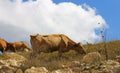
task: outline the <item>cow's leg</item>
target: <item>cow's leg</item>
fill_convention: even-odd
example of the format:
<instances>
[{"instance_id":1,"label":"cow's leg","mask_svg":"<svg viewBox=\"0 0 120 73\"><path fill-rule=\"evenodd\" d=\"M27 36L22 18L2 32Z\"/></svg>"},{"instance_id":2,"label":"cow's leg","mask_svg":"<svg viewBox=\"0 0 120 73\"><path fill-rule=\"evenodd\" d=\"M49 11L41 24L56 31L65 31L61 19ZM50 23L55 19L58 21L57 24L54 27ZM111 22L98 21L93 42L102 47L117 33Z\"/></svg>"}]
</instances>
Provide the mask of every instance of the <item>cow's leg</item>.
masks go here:
<instances>
[{"instance_id":1,"label":"cow's leg","mask_svg":"<svg viewBox=\"0 0 120 73\"><path fill-rule=\"evenodd\" d=\"M62 52L58 51L58 58L62 58Z\"/></svg>"},{"instance_id":2,"label":"cow's leg","mask_svg":"<svg viewBox=\"0 0 120 73\"><path fill-rule=\"evenodd\" d=\"M5 48L1 47L0 46L0 50L3 54L5 52Z\"/></svg>"},{"instance_id":3,"label":"cow's leg","mask_svg":"<svg viewBox=\"0 0 120 73\"><path fill-rule=\"evenodd\" d=\"M61 47L60 49L59 47L58 53L58 57L61 58L62 58L62 55L64 51L64 49L67 49L63 47Z\"/></svg>"},{"instance_id":4,"label":"cow's leg","mask_svg":"<svg viewBox=\"0 0 120 73\"><path fill-rule=\"evenodd\" d=\"M2 53L5 53L3 52L5 51L1 50Z\"/></svg>"},{"instance_id":5,"label":"cow's leg","mask_svg":"<svg viewBox=\"0 0 120 73\"><path fill-rule=\"evenodd\" d=\"M58 54L58 58L61 59L62 57L63 49L65 49L61 47L60 49L59 47Z\"/></svg>"},{"instance_id":6,"label":"cow's leg","mask_svg":"<svg viewBox=\"0 0 120 73\"><path fill-rule=\"evenodd\" d=\"M1 50L2 53L5 51Z\"/></svg>"},{"instance_id":7,"label":"cow's leg","mask_svg":"<svg viewBox=\"0 0 120 73\"><path fill-rule=\"evenodd\" d=\"M16 52L16 48L13 48L13 52Z\"/></svg>"},{"instance_id":8,"label":"cow's leg","mask_svg":"<svg viewBox=\"0 0 120 73\"><path fill-rule=\"evenodd\" d=\"M0 51L3 53L5 52L5 48L2 48L4 49Z\"/></svg>"},{"instance_id":9,"label":"cow's leg","mask_svg":"<svg viewBox=\"0 0 120 73\"><path fill-rule=\"evenodd\" d=\"M13 51L11 52L16 52L16 49L14 45L10 45L9 50Z\"/></svg>"}]
</instances>

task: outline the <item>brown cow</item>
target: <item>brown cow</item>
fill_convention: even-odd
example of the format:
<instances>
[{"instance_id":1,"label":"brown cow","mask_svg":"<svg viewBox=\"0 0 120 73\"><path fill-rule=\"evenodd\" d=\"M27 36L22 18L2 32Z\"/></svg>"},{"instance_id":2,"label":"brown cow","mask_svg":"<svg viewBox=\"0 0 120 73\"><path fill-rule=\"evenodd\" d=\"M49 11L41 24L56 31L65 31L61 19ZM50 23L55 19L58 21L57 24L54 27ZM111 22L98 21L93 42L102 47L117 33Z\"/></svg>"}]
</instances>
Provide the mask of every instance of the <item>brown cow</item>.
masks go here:
<instances>
[{"instance_id":1,"label":"brown cow","mask_svg":"<svg viewBox=\"0 0 120 73\"><path fill-rule=\"evenodd\" d=\"M3 40L5 39L0 38L0 51L3 53L7 48L7 41Z\"/></svg>"},{"instance_id":2,"label":"brown cow","mask_svg":"<svg viewBox=\"0 0 120 73\"><path fill-rule=\"evenodd\" d=\"M65 35L63 34L57 34L45 35L41 35L37 34L35 35L30 35L30 40L33 50L33 51L42 52L49 52L58 51L59 54L59 58L61 56L63 52L66 52L70 50L74 50L79 53L83 54L87 54L86 53L84 49L81 45L80 43L77 43L73 41Z\"/></svg>"},{"instance_id":3,"label":"brown cow","mask_svg":"<svg viewBox=\"0 0 120 73\"><path fill-rule=\"evenodd\" d=\"M13 50L11 51L16 52L17 50L22 51L26 49L29 50L31 50L28 44L26 43L28 42L24 42L23 41L19 42L8 42L8 44L9 50Z\"/></svg>"}]
</instances>

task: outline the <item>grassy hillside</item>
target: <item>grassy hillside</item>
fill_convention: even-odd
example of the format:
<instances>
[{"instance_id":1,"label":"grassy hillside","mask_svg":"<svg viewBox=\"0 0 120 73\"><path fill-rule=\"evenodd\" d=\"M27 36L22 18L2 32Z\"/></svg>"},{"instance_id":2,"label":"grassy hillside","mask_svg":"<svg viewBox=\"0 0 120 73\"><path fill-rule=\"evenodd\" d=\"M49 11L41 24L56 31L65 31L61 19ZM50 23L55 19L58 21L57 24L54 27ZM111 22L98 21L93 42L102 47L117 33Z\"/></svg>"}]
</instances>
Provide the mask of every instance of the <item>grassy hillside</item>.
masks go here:
<instances>
[{"instance_id":1,"label":"grassy hillside","mask_svg":"<svg viewBox=\"0 0 120 73\"><path fill-rule=\"evenodd\" d=\"M99 51L97 52L101 53L101 56L102 54L104 59L106 54L105 49L107 50L108 59L113 59L118 55L120 55L120 40L115 40L117 41L112 41L104 43L105 42L94 44L90 44L84 45L85 48L87 53L95 51Z\"/></svg>"},{"instance_id":2,"label":"grassy hillside","mask_svg":"<svg viewBox=\"0 0 120 73\"><path fill-rule=\"evenodd\" d=\"M62 68L62 65L70 63L72 61L77 61L81 62L82 59L84 55L78 54L74 51L70 51L63 54L62 59L58 59L58 51L50 53L45 53L37 54L35 53L31 55L31 52L16 52L19 54L27 58L28 59L25 63L25 65L21 67L23 70L24 70L32 66L38 67L43 66L47 68L49 70L53 70ZM93 52L97 51L98 52L102 55L102 60L105 60L105 54L106 56L105 47L107 50L107 54L109 59L113 59L117 56L120 55L120 41L118 40L116 41L112 41L105 43L90 44L84 45L84 47L87 53ZM6 56L2 55L0 57L1 60L2 58L5 59L5 57Z\"/></svg>"}]
</instances>

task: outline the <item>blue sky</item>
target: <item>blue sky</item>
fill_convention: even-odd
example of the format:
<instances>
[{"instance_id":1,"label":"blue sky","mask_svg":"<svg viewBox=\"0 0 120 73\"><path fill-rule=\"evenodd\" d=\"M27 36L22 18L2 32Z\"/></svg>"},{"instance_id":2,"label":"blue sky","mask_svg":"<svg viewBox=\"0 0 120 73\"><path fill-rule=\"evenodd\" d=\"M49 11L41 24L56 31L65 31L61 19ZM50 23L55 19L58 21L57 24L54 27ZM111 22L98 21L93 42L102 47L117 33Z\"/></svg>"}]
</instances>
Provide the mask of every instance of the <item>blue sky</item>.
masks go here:
<instances>
[{"instance_id":1,"label":"blue sky","mask_svg":"<svg viewBox=\"0 0 120 73\"><path fill-rule=\"evenodd\" d=\"M4 38L9 41L24 41L24 40L29 42L30 35L33 34L39 33L40 34L56 34L60 33L64 34L68 36L73 40L77 41L78 42L85 42L94 43L98 41L101 41L100 30L104 26L105 28L106 24L106 22L109 27L107 30L107 40L113 40L120 39L119 34L120 36L119 28L119 24L120 24L119 20L120 14L120 8L117 7L120 7L120 1L116 0L22 0L0 0L0 37L3 38ZM98 23L101 23L101 25L98 25Z\"/></svg>"},{"instance_id":2,"label":"blue sky","mask_svg":"<svg viewBox=\"0 0 120 73\"><path fill-rule=\"evenodd\" d=\"M120 5L120 0L52 0L56 3L67 2L72 2L79 5L86 3L88 5L93 8L94 7L95 7L97 11L105 20L109 26L109 29L107 29L107 39L109 40L113 40L120 39L120 31L119 33L120 29L120 7L119 9Z\"/></svg>"}]
</instances>

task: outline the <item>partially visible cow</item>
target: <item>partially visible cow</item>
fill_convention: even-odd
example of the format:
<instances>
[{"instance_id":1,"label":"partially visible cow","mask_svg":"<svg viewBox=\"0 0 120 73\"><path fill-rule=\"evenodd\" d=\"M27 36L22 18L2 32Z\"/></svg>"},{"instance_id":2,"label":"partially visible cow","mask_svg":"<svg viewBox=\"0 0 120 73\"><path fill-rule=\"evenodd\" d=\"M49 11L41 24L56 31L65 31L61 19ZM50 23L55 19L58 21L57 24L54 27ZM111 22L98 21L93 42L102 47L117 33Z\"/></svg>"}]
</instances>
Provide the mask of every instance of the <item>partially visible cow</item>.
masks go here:
<instances>
[{"instance_id":1,"label":"partially visible cow","mask_svg":"<svg viewBox=\"0 0 120 73\"><path fill-rule=\"evenodd\" d=\"M58 51L59 54L57 55L61 56L63 54L61 53L68 52L70 50L74 50L79 53L83 54L87 54L86 53L84 49L80 43L77 43L73 41L65 35L63 34L58 34L44 35L34 34L36 35L30 35L30 40L32 47L33 51L40 52L38 53L43 52L49 52Z\"/></svg>"},{"instance_id":2,"label":"partially visible cow","mask_svg":"<svg viewBox=\"0 0 120 73\"><path fill-rule=\"evenodd\" d=\"M27 49L27 50L31 50L28 44L27 43L27 42L22 41L20 42L8 42L8 45L7 43L9 50L12 50L14 52L19 51L23 51Z\"/></svg>"},{"instance_id":3,"label":"partially visible cow","mask_svg":"<svg viewBox=\"0 0 120 73\"><path fill-rule=\"evenodd\" d=\"M7 41L1 38L0 39L0 51L3 53L7 48Z\"/></svg>"}]
</instances>

